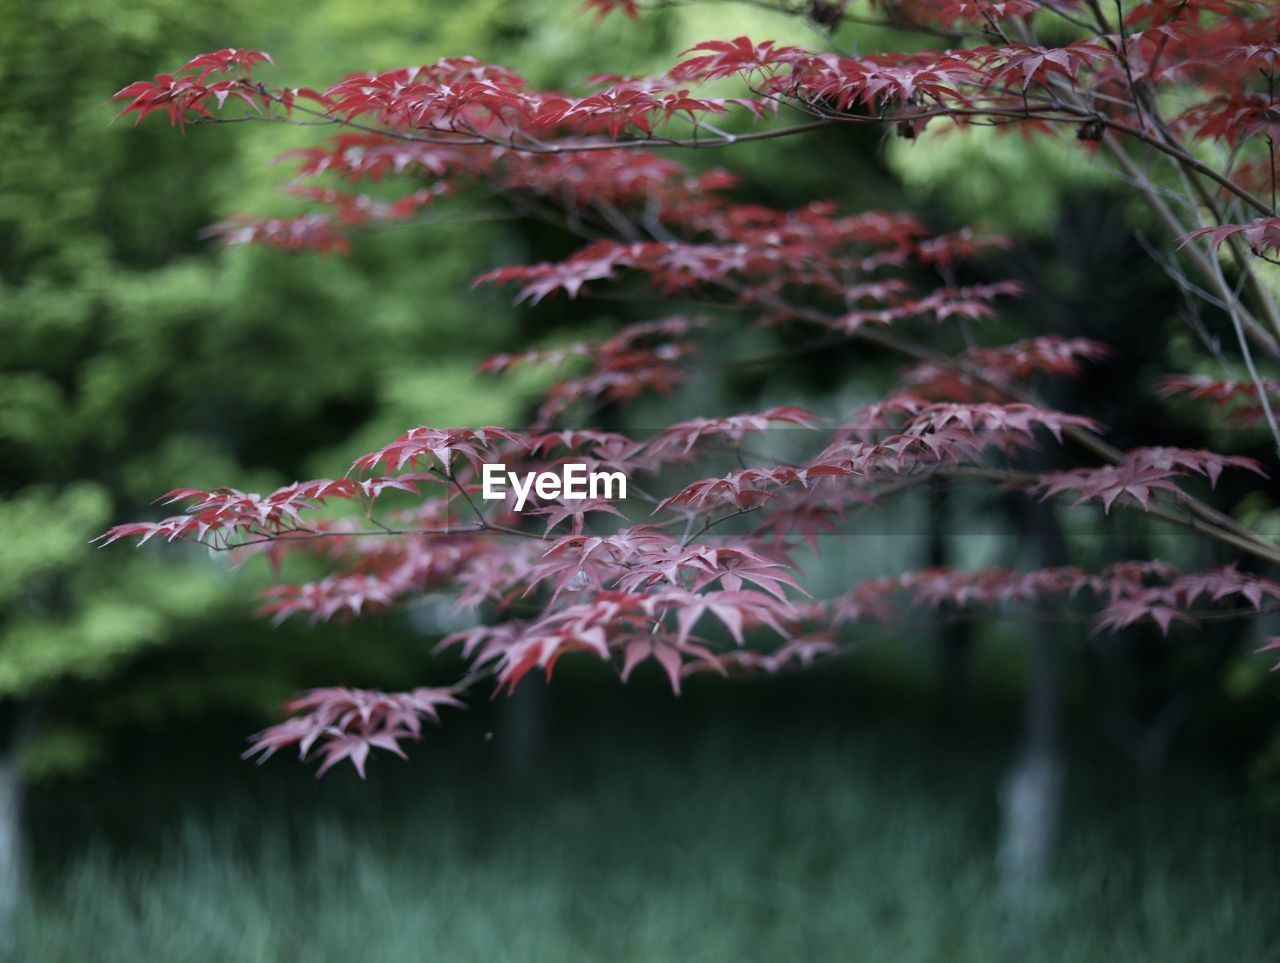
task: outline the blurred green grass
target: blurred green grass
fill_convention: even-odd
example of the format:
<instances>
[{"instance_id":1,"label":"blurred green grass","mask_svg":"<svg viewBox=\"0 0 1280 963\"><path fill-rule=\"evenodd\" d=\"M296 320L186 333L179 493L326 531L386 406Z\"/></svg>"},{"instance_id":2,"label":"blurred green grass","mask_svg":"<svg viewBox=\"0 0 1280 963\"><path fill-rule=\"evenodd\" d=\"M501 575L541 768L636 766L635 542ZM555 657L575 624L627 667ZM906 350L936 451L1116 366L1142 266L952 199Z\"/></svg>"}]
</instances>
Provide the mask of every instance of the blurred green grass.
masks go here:
<instances>
[{"instance_id":1,"label":"blurred green grass","mask_svg":"<svg viewBox=\"0 0 1280 963\"><path fill-rule=\"evenodd\" d=\"M346 776L321 783L328 804L316 807L296 769L259 770L257 789L225 791L202 815L188 808L140 847L92 843L43 879L19 926L19 959L96 961L608 960L1181 961L1273 959L1280 928L1274 909L1280 862L1273 821L1249 812L1216 775L1186 769L1140 782L1127 768L1071 770L1061 845L1052 883L1021 926L1012 926L996 878L997 787L1009 749L985 740L940 749L937 733L898 722L802 734L759 723L707 727L672 741L619 744L587 731L560 742L554 759L520 781L476 769L475 757L420 748L415 761L363 786Z\"/></svg>"}]
</instances>

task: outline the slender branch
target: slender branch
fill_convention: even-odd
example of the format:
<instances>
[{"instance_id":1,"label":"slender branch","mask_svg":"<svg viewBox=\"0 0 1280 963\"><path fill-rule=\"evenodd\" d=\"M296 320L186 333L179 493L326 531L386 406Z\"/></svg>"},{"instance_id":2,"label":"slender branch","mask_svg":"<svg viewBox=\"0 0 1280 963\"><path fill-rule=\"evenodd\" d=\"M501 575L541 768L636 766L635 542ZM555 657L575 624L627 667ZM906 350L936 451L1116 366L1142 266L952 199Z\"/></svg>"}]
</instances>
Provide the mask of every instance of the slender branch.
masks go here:
<instances>
[{"instance_id":1,"label":"slender branch","mask_svg":"<svg viewBox=\"0 0 1280 963\"><path fill-rule=\"evenodd\" d=\"M491 529L480 525L468 527L425 528L417 529L398 529L382 526L375 530L342 531L338 530L317 530L298 533L294 530L274 534L266 533L248 540L234 543L228 542L218 544L197 539L191 541L216 552L228 552L263 544L286 544L325 539L382 537L427 536L445 537L466 534L478 534Z\"/></svg>"},{"instance_id":2,"label":"slender branch","mask_svg":"<svg viewBox=\"0 0 1280 963\"><path fill-rule=\"evenodd\" d=\"M453 470L447 471L432 467L430 471L439 474L450 482L460 493L477 518L477 523L480 529L541 541L545 541L544 537L534 533L511 528L494 523L488 519L475 503L463 484L457 478Z\"/></svg>"}]
</instances>

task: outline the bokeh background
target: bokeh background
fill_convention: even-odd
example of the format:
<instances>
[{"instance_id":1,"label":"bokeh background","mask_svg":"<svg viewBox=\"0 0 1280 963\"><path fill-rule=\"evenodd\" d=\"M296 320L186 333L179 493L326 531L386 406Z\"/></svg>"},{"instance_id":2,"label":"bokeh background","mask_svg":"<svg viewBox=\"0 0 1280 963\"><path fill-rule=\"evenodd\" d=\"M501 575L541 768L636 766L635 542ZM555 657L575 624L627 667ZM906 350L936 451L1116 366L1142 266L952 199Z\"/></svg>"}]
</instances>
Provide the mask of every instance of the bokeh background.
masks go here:
<instances>
[{"instance_id":1,"label":"bokeh background","mask_svg":"<svg viewBox=\"0 0 1280 963\"><path fill-rule=\"evenodd\" d=\"M522 424L537 385L477 379L475 366L486 354L606 330L635 307L561 301L523 310L469 281L494 265L560 256L576 243L551 229L457 208L362 237L348 258L217 248L199 230L236 212L296 211L277 152L316 142L312 131L251 125L188 129L109 124L113 91L206 50L235 46L269 50L291 83L322 86L347 71L385 69L464 53L509 65L541 84L663 67L694 41L747 34L813 42L800 24L717 2L596 26L568 0L280 0L0 1L0 452L0 817L19 811L26 868L5 949L19 960L988 960L1276 959L1280 865L1277 684L1241 629L1089 639L1075 629L1060 633L1053 687L1062 694L1062 807L1050 879L1033 912L1012 914L1000 884L1000 795L1026 736L1027 627L993 624L875 635L855 659L805 675L737 683L698 678L675 700L655 670L622 685L601 666L564 664L555 679L455 716L402 761L379 758L365 783L344 769L319 780L287 758L258 768L237 761L246 735L274 719L281 700L300 688L338 683L396 688L450 680L453 664L430 653L449 616L431 605L339 626L268 625L251 614L264 569L231 570L197 550L91 549L89 539L175 485L263 488L330 474L412 425ZM1016 234L1020 244L984 270L1025 281L1031 291L1003 324L1094 337L1116 346L1117 359L1054 398L1136 440L1161 412L1109 408L1106 379L1194 368L1177 291L1143 246L1155 232L1118 182L1068 147L974 134L917 144L869 131L756 144L690 164L730 163L750 198L788 206L830 196L845 206L911 208L941 230L976 221ZM821 575L833 592L861 577L928 565L1017 561L1018 506L934 490L866 533L824 548ZM888 387L883 359L848 350L727 373L663 404L685 413L811 400L818 406L869 400ZM1132 529L1129 547L1190 565L1227 562L1184 540ZM1172 429L1199 445L1214 435L1189 415ZM1088 527L1069 533L1081 553L1102 552ZM1255 525L1280 527L1262 500L1250 507ZM861 32L866 49L903 40Z\"/></svg>"}]
</instances>

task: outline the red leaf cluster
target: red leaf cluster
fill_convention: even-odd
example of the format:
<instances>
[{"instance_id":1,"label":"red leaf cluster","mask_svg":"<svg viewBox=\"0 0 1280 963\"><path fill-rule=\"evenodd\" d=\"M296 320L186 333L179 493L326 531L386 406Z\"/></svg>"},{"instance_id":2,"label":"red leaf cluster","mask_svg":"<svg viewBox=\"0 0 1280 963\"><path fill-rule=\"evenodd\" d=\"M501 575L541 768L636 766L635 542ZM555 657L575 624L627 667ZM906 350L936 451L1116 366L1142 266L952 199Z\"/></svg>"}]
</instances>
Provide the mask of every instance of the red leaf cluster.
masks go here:
<instances>
[{"instance_id":1,"label":"red leaf cluster","mask_svg":"<svg viewBox=\"0 0 1280 963\"><path fill-rule=\"evenodd\" d=\"M531 430L415 428L356 460L348 477L301 482L261 496L228 488L177 490L164 498L183 514L114 527L99 540L187 540L284 565L298 552L329 567L321 578L269 588L262 611L276 618L349 619L439 592L482 621L446 639L468 662L467 686L489 677L508 691L535 668L550 673L564 653L591 653L627 678L653 660L676 691L693 672L778 671L849 651L859 622L898 627L914 612L947 619L997 615L1080 619L1110 631L1260 613L1280 602L1280 583L1234 566L1192 575L1148 559L1084 569L934 569L875 577L830 600L806 600L800 550L922 484L968 484L1145 513L1275 564L1280 549L1235 521L1216 482L1228 467L1267 477L1248 457L1150 443L1118 453L1090 417L1051 409L1034 394L1044 377L1067 378L1108 356L1104 344L1050 333L998 344L991 321L1021 285L974 273L969 264L1010 244L974 226L941 233L908 212L843 211L828 201L786 210L743 201L725 170L692 171L654 148L715 146L869 123L914 139L931 126L987 125L1033 135L1064 126L1090 151L1123 143L1177 169L1198 191L1168 209L1213 219L1180 239L1280 260L1280 223L1275 206L1280 17L1273 5L1231 0L1147 0L1115 12L1078 0L872 0L895 26L946 38L933 49L848 55L744 37L696 44L657 77L588 77L576 91L539 90L513 70L466 57L342 78L323 91L268 86L251 77L266 55L230 47L119 91L123 114L165 114L172 124L254 119L336 125L337 137L292 154L308 211L295 219L234 219L210 230L228 243L261 243L289 250L345 251L373 223L408 220L461 191L565 225L587 244L559 261L494 268L478 281L514 285L518 302L613 293L708 303L709 318L667 317L626 325L607 337L549 349L514 349L481 365L491 375L531 363L558 366ZM635 435L573 425L569 412L599 413L698 381L711 363L759 364L735 355L734 323L745 314L780 354L856 344L905 361L888 375L898 390L835 420L789 405L730 415L707 413ZM260 734L249 753L265 757L288 745L321 760L321 772L346 759L362 773L371 747L396 752L462 690L316 690L288 705L297 717ZM634 496L626 501L532 499L527 513L477 498L483 464L533 471L575 462L628 476ZM1237 424L1258 425L1280 398L1280 381L1171 376L1160 393L1211 402ZM1027 453L1048 440L1063 444L1064 471L1028 470ZM850 11L841 0L803 6L815 23L834 30ZM589 11L638 16L638 0L586 0ZM1215 297L1251 309L1208 260ZM1264 322L1247 330L1269 354L1273 333ZM1042 20L1060 24L1056 43L1035 35Z\"/></svg>"},{"instance_id":2,"label":"red leaf cluster","mask_svg":"<svg viewBox=\"0 0 1280 963\"><path fill-rule=\"evenodd\" d=\"M438 710L442 707L463 707L453 688L421 688L393 694L351 688L327 688L312 690L288 702L285 710L296 715L255 735L245 757L258 756L260 763L281 749L297 745L301 759L319 759L318 776L342 761L349 759L363 779L370 749L381 748L404 758L400 740L420 740L423 720L439 723Z\"/></svg>"}]
</instances>

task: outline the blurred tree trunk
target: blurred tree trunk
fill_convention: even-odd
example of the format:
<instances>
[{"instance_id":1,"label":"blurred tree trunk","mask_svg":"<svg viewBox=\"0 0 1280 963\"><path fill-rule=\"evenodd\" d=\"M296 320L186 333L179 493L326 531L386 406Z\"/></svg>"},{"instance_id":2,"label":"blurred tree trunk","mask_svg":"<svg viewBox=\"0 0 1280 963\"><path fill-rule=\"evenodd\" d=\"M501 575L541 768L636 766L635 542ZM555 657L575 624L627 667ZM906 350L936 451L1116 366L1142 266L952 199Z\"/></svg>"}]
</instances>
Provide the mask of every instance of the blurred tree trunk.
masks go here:
<instances>
[{"instance_id":1,"label":"blurred tree trunk","mask_svg":"<svg viewBox=\"0 0 1280 963\"><path fill-rule=\"evenodd\" d=\"M1030 635L1029 672L1024 709L1022 746L1002 789L1002 821L999 857L1001 884L1016 925L1029 914L1047 877L1057 833L1063 784L1063 771L1060 748L1060 692L1059 671L1062 634L1059 625L1046 621L1033 623ZM1028 523L1037 545L1041 564L1046 567L1066 564L1066 554L1062 531L1051 506L1036 502L1029 508Z\"/></svg>"},{"instance_id":2,"label":"blurred tree trunk","mask_svg":"<svg viewBox=\"0 0 1280 963\"><path fill-rule=\"evenodd\" d=\"M17 911L23 894L26 874L26 852L22 817L24 786L18 749L30 716L22 708L10 702L2 707L3 721L0 725L0 792L0 956L12 952Z\"/></svg>"},{"instance_id":3,"label":"blurred tree trunk","mask_svg":"<svg viewBox=\"0 0 1280 963\"><path fill-rule=\"evenodd\" d=\"M539 672L530 672L509 696L500 697L498 701L496 735L502 768L505 775L514 781L522 781L527 778L537 764L542 753L544 724L547 707L547 684Z\"/></svg>"},{"instance_id":4,"label":"blurred tree trunk","mask_svg":"<svg viewBox=\"0 0 1280 963\"><path fill-rule=\"evenodd\" d=\"M1000 870L1004 891L1016 905L1034 897L1047 875L1056 831L1062 784L1062 770L1058 740L1058 632L1051 627L1039 625L1031 641L1030 676L1025 708L1023 745L1002 789L1002 829L1000 847Z\"/></svg>"},{"instance_id":5,"label":"blurred tree trunk","mask_svg":"<svg viewBox=\"0 0 1280 963\"><path fill-rule=\"evenodd\" d=\"M25 855L21 829L22 780L15 752L11 750L0 756L0 954L12 951L13 933L17 908L22 893L25 873Z\"/></svg>"},{"instance_id":6,"label":"blurred tree trunk","mask_svg":"<svg viewBox=\"0 0 1280 963\"><path fill-rule=\"evenodd\" d=\"M939 719L944 733L954 734L968 722L971 705L972 625L967 622L957 621L941 627L937 640L938 651L937 658L939 705ZM949 535L947 493L939 485L930 485L927 491L929 529L928 548L928 566L932 568L946 567L952 564Z\"/></svg>"}]
</instances>

